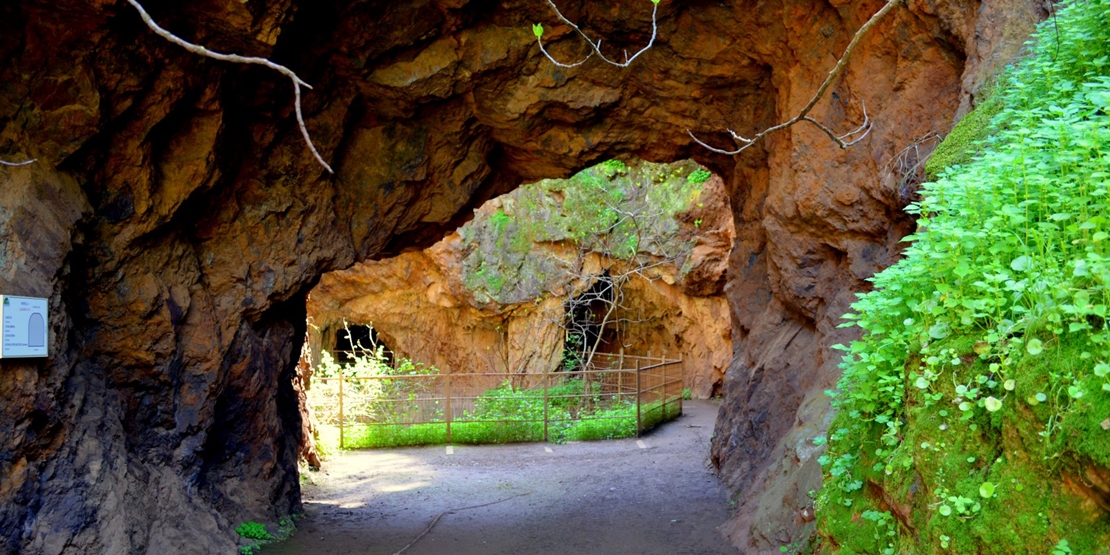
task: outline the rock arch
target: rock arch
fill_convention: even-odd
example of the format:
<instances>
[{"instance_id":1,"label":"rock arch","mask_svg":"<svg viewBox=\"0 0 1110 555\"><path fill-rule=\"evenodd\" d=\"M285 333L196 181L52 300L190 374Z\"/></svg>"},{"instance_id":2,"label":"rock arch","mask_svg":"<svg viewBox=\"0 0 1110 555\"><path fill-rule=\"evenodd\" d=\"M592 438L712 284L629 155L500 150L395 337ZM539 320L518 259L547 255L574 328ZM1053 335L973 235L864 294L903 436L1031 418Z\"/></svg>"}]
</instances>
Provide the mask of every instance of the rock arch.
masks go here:
<instances>
[{"instance_id":1,"label":"rock arch","mask_svg":"<svg viewBox=\"0 0 1110 555\"><path fill-rule=\"evenodd\" d=\"M270 520L297 509L296 447L301 431L294 380L307 292L323 272L429 244L467 218L471 208L525 180L562 176L599 160L625 155L661 162L692 157L726 179L737 228L728 284L735 350L714 442L714 460L742 506L732 534L736 544L760 549L791 539L804 524L805 488L817 472L810 451L791 447L820 426L827 409L818 391L834 381L836 361L827 346L849 337L834 325L870 274L892 261L911 222L898 210L909 200L888 167L906 145L929 133L946 132L955 114L965 109L992 68L1009 59L1041 11L1034 3L1007 0L910 2L863 44L848 74L815 115L837 129L851 126L862 98L876 124L868 141L848 151L834 150L816 129L791 128L733 160L692 146L685 128L722 141L724 126L747 132L774 122L804 102L853 32L882 2L663 2L659 43L626 72L596 64L565 71L540 60L529 24L552 19L543 2L525 0L304 1L300 0L202 1L149 9L167 28L217 49L275 57L316 87L304 100L308 126L338 175L328 177L302 145L281 76L198 58L151 35L126 3L116 0L13 1L0 10L0 152L38 158L36 165L0 170L5 293L49 297L57 321L48 361L3 362L0 384L0 552L225 552L234 548L232 528L241 520ZM648 16L629 1L568 2L564 13L596 30L615 48L641 43ZM572 54L582 47L553 28L551 48Z\"/></svg>"}]
</instances>

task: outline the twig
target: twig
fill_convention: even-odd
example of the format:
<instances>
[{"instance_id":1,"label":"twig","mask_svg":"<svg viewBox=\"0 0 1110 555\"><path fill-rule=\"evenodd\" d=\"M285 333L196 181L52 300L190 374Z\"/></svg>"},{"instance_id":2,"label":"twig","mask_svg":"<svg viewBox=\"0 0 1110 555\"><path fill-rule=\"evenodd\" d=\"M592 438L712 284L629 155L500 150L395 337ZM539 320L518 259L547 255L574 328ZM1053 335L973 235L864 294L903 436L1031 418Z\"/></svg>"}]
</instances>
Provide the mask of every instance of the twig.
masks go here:
<instances>
[{"instance_id":1,"label":"twig","mask_svg":"<svg viewBox=\"0 0 1110 555\"><path fill-rule=\"evenodd\" d=\"M802 121L812 123L824 132L843 149L855 145L868 135L871 129L871 121L863 104L864 123L858 128L848 133L838 136L829 128L808 116L810 112L831 86L843 73L853 52L865 34L904 0L889 0L886 4L877 12L857 31L834 67L809 101L796 116L782 123L766 129L749 139L741 136L728 128L729 133L741 146L733 151L714 147L702 141L692 131L686 130L691 138L700 145L714 152L727 155L736 155L751 146L770 133L784 129Z\"/></svg>"},{"instance_id":2,"label":"twig","mask_svg":"<svg viewBox=\"0 0 1110 555\"><path fill-rule=\"evenodd\" d=\"M334 173L330 165L326 163L313 144L303 118L301 103L301 86L312 90L312 87L298 76L291 69L264 58L221 53L206 48L189 42L182 39L158 25L144 8L135 0L127 0L139 13L143 20L150 29L163 38L195 54L226 62L261 65L276 71L289 78L293 84L295 100L295 114L302 135L308 147L315 158L329 173Z\"/></svg>"},{"instance_id":3,"label":"twig","mask_svg":"<svg viewBox=\"0 0 1110 555\"><path fill-rule=\"evenodd\" d=\"M504 502L516 498L531 494L533 492L527 492L515 495L500 500L482 504L458 508L449 509L438 514L431 522L426 529L408 544L392 555L400 555L415 544L427 534L428 534L438 521L444 516L459 511L480 508Z\"/></svg>"},{"instance_id":4,"label":"twig","mask_svg":"<svg viewBox=\"0 0 1110 555\"><path fill-rule=\"evenodd\" d=\"M29 165L37 161L37 159L32 159L20 162L10 162L0 159L0 165L11 167L19 167Z\"/></svg>"},{"instance_id":5,"label":"twig","mask_svg":"<svg viewBox=\"0 0 1110 555\"><path fill-rule=\"evenodd\" d=\"M657 35L657 13L659 0L652 0L653 5L652 18L652 33L649 43L630 57L624 52L625 61L622 63L611 60L604 55L601 50L601 40L594 41L582 31L580 27L565 17L556 5L553 0L546 0L559 19L568 25L589 44L592 50L583 60L570 64L559 62L547 52L542 42L542 26L537 25L533 27L541 52L554 64L559 67L568 68L576 67L584 63L595 53L604 61L612 65L623 68L627 67L638 57L652 47Z\"/></svg>"}]
</instances>

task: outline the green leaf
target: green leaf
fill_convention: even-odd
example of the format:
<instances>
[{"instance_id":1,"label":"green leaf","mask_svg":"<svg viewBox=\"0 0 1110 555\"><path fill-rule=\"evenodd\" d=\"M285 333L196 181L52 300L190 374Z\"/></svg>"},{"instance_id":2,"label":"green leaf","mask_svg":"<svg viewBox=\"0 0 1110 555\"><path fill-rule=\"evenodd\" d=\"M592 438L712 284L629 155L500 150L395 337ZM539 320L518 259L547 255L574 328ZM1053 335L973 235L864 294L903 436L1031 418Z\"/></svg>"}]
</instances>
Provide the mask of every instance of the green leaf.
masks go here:
<instances>
[{"instance_id":1,"label":"green leaf","mask_svg":"<svg viewBox=\"0 0 1110 555\"><path fill-rule=\"evenodd\" d=\"M938 512L943 516L950 516L952 513L952 508L947 505L940 505L938 508Z\"/></svg>"},{"instance_id":2,"label":"green leaf","mask_svg":"<svg viewBox=\"0 0 1110 555\"><path fill-rule=\"evenodd\" d=\"M1038 339L1034 338L1029 340L1026 344L1026 350L1030 355L1035 356L1040 355L1043 351L1043 343Z\"/></svg>"},{"instance_id":3,"label":"green leaf","mask_svg":"<svg viewBox=\"0 0 1110 555\"><path fill-rule=\"evenodd\" d=\"M1012 391L1016 388L1016 383L1014 379L1008 379L1004 382L1003 386L1006 391Z\"/></svg>"},{"instance_id":4,"label":"green leaf","mask_svg":"<svg viewBox=\"0 0 1110 555\"><path fill-rule=\"evenodd\" d=\"M979 489L979 493L981 497L989 499L994 496L995 490L995 485L990 482L985 482L980 485Z\"/></svg>"},{"instance_id":5,"label":"green leaf","mask_svg":"<svg viewBox=\"0 0 1110 555\"><path fill-rule=\"evenodd\" d=\"M929 383L927 379L923 377L919 377L915 382L915 386L920 389L926 389L929 387Z\"/></svg>"},{"instance_id":6,"label":"green leaf","mask_svg":"<svg viewBox=\"0 0 1110 555\"><path fill-rule=\"evenodd\" d=\"M1031 267L1032 263L1032 259L1028 256L1023 255L1015 259L1011 262L1010 267L1014 270L1020 272L1025 272Z\"/></svg>"},{"instance_id":7,"label":"green leaf","mask_svg":"<svg viewBox=\"0 0 1110 555\"><path fill-rule=\"evenodd\" d=\"M949 334L949 328L947 324L943 322L939 322L929 328L929 334L931 338L938 340L946 338Z\"/></svg>"},{"instance_id":8,"label":"green leaf","mask_svg":"<svg viewBox=\"0 0 1110 555\"><path fill-rule=\"evenodd\" d=\"M652 2L654 5L658 5L660 1L661 0L652 0Z\"/></svg>"},{"instance_id":9,"label":"green leaf","mask_svg":"<svg viewBox=\"0 0 1110 555\"><path fill-rule=\"evenodd\" d=\"M1110 107L1110 91L1100 91L1087 94L1087 99L1095 106L1105 111Z\"/></svg>"},{"instance_id":10,"label":"green leaf","mask_svg":"<svg viewBox=\"0 0 1110 555\"><path fill-rule=\"evenodd\" d=\"M538 38L542 37L543 33L543 29L542 24L537 23L532 26L532 28L534 35Z\"/></svg>"},{"instance_id":11,"label":"green leaf","mask_svg":"<svg viewBox=\"0 0 1110 555\"><path fill-rule=\"evenodd\" d=\"M1094 369L1094 373L1097 377L1104 378L1110 375L1110 365L1103 363L1098 363Z\"/></svg>"},{"instance_id":12,"label":"green leaf","mask_svg":"<svg viewBox=\"0 0 1110 555\"><path fill-rule=\"evenodd\" d=\"M1003 405L1002 401L992 396L988 396L984 401L985 408L990 412L996 412L1001 409Z\"/></svg>"},{"instance_id":13,"label":"green leaf","mask_svg":"<svg viewBox=\"0 0 1110 555\"><path fill-rule=\"evenodd\" d=\"M1039 402L1044 402L1047 400L1047 396L1044 392L1040 392L1035 395L1035 399Z\"/></svg>"}]
</instances>

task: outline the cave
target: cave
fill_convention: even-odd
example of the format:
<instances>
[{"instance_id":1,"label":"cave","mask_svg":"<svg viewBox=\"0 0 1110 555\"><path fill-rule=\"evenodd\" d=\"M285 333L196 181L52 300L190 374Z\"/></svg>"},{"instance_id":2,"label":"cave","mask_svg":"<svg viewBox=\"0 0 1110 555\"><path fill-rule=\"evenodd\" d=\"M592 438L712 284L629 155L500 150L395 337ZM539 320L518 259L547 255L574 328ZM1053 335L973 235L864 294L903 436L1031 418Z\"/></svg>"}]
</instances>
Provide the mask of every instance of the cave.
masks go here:
<instances>
[{"instance_id":1,"label":"cave","mask_svg":"<svg viewBox=\"0 0 1110 555\"><path fill-rule=\"evenodd\" d=\"M311 369L321 363L323 351L346 350L341 338L348 321L373 322L373 335L402 358L442 374L490 373L485 379L500 383L494 374L507 374L515 384L534 383L545 373L566 370L590 358L595 365L610 366L625 355L666 357L676 361L693 398L710 398L720 387L732 353L730 320L724 290L729 255L735 236L732 214L723 180L689 159L669 164L613 160L592 166L567 179L548 179L530 183L483 203L468 222L428 248L378 260L362 261L347 269L325 273L308 296L309 334L303 357ZM602 344L594 344L604 327ZM589 353L614 356L589 357Z\"/></svg>"},{"instance_id":2,"label":"cave","mask_svg":"<svg viewBox=\"0 0 1110 555\"><path fill-rule=\"evenodd\" d=\"M713 464L738 506L723 530L740 551L766 552L813 533L811 491L822 475L813 450L798 447L822 432L831 410L823 391L836 383L838 355L830 347L854 336L836 326L870 276L895 261L913 222L902 210L912 198L892 168L906 147L949 128L974 105L981 85L1015 54L1045 8L1040 2L1004 0L902 2L861 41L846 71L810 115L838 131L874 122L865 141L841 150L816 126L797 125L772 133L735 157L705 149L690 136L732 149L730 129L747 137L791 117L805 105L855 33L883 1L660 2L657 42L625 69L592 60L573 68L554 66L539 51L531 25L546 22L545 46L562 60L582 58L587 48L544 2L486 0L147 2L152 19L172 32L214 50L270 58L294 70L313 89L301 88L299 111L289 79L265 67L204 58L154 34L127 0L13 0L0 9L0 185L0 293L49 299L48 358L0 361L0 553L224 553L236 551L235 525L247 521L275 522L300 509L297 459L304 436L298 367L310 290L329 272L427 247L468 220L476 207L522 183L571 174L601 160L632 157L659 162L692 159L722 176L736 229L725 286L733 349L711 447ZM566 2L562 11L604 41L605 52L637 51L654 26L645 1ZM334 174L305 146L299 116Z\"/></svg>"},{"instance_id":3,"label":"cave","mask_svg":"<svg viewBox=\"0 0 1110 555\"><path fill-rule=\"evenodd\" d=\"M611 345L615 345L618 339L619 330L615 328L603 329L602 325L609 305L615 302L612 280L607 271L596 277L594 283L586 291L575 297L567 300L564 304L566 322L565 326L564 351L562 369L573 371L579 368L584 357L582 353L595 350L599 353L612 352Z\"/></svg>"},{"instance_id":4,"label":"cave","mask_svg":"<svg viewBox=\"0 0 1110 555\"><path fill-rule=\"evenodd\" d=\"M371 325L355 324L347 324L341 329L337 330L332 352L335 357L335 362L342 364L352 362L354 358L368 352L373 352L380 348L386 360L393 360L393 351L379 336L378 332Z\"/></svg>"}]
</instances>

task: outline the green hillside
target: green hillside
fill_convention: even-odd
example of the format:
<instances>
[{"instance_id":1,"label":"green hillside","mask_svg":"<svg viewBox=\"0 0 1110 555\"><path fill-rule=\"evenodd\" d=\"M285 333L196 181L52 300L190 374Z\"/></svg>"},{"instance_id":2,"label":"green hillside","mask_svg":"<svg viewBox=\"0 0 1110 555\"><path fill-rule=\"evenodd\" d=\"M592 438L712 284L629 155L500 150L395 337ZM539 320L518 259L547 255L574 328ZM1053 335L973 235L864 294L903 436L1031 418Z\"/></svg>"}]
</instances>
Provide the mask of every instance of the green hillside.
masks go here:
<instances>
[{"instance_id":1,"label":"green hillside","mask_svg":"<svg viewBox=\"0 0 1110 555\"><path fill-rule=\"evenodd\" d=\"M1110 269L1110 0L1068 1L1041 26L1027 57L1001 75L990 97L953 132L928 168L939 177L925 185L920 202L910 207L920 224L902 261L874 277L874 291L861 296L847 322L864 330L862 339L845 348L844 373L833 399L839 412L830 429L824 458L825 481L816 503L822 551L846 553L1110 553L1110 327L1107 323Z\"/></svg>"}]
</instances>

